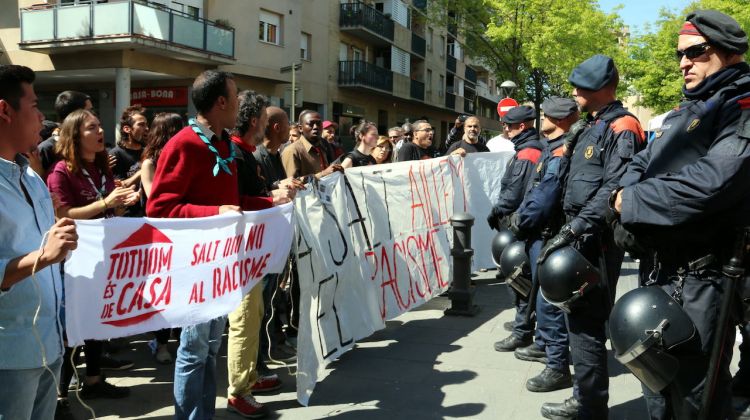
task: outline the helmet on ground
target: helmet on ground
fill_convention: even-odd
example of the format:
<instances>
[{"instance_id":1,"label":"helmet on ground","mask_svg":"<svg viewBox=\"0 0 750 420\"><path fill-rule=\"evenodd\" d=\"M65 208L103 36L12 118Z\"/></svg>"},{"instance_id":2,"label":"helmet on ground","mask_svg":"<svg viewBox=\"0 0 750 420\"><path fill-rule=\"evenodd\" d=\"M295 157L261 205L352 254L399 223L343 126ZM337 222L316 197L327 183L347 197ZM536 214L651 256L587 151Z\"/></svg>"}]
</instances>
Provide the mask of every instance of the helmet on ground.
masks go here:
<instances>
[{"instance_id":1,"label":"helmet on ground","mask_svg":"<svg viewBox=\"0 0 750 420\"><path fill-rule=\"evenodd\" d=\"M538 276L540 292L545 300L569 314L575 302L600 282L600 272L577 250L571 246L566 246L552 252L538 267Z\"/></svg>"},{"instance_id":2,"label":"helmet on ground","mask_svg":"<svg viewBox=\"0 0 750 420\"><path fill-rule=\"evenodd\" d=\"M610 314L609 322L610 336L616 359L623 364L645 385L654 392L659 392L675 380L680 366L675 350L680 345L680 354L694 354L699 351L699 340L693 340L697 335L694 323L680 305L659 286L648 286L632 290L624 294L615 304Z\"/></svg>"}]
</instances>

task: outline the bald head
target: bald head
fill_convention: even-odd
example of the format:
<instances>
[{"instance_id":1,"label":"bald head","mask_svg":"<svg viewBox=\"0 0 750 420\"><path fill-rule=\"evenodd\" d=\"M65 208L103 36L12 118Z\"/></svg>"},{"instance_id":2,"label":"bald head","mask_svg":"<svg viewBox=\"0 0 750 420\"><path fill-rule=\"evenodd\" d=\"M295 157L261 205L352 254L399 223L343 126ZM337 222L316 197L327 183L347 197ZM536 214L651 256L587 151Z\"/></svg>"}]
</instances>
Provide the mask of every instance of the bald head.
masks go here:
<instances>
[{"instance_id":1,"label":"bald head","mask_svg":"<svg viewBox=\"0 0 750 420\"><path fill-rule=\"evenodd\" d=\"M266 107L266 112L268 120L265 133L264 144L269 150L273 149L276 150L286 141L289 135L289 120L285 111L279 107L273 106Z\"/></svg>"}]
</instances>

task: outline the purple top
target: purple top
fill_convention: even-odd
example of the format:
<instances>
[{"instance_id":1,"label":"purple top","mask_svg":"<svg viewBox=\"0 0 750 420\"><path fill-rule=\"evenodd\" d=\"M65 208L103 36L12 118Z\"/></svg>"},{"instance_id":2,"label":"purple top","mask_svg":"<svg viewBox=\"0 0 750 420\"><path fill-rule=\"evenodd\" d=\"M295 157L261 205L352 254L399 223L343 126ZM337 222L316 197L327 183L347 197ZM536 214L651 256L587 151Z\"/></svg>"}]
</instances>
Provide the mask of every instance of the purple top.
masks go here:
<instances>
[{"instance_id":1,"label":"purple top","mask_svg":"<svg viewBox=\"0 0 750 420\"><path fill-rule=\"evenodd\" d=\"M74 174L69 171L65 161L59 161L55 165L47 180L47 184L51 194L58 199L60 207L69 207L73 208L85 206L106 196L115 189L114 178L105 174L104 175L91 163L86 163L84 167L90 177L85 176L82 170ZM108 209L106 217L110 217L114 216L114 209ZM100 218L105 216L101 213L92 218ZM102 195L98 190L102 190L102 182L104 179L104 187Z\"/></svg>"}]
</instances>

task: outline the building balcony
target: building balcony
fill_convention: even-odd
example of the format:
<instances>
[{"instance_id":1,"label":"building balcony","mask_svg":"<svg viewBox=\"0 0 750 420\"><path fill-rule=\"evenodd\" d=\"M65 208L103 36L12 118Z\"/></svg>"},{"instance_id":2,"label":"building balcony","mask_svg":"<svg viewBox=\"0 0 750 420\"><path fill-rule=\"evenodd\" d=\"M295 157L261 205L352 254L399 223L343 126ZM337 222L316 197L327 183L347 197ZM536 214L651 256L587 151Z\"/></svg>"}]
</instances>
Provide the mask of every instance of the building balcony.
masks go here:
<instances>
[{"instance_id":1,"label":"building balcony","mask_svg":"<svg viewBox=\"0 0 750 420\"><path fill-rule=\"evenodd\" d=\"M484 82L478 80L476 87L476 93L478 97L483 98L490 101L495 103L499 102L501 98L500 95L494 94L490 91L489 86Z\"/></svg>"},{"instance_id":2,"label":"building balcony","mask_svg":"<svg viewBox=\"0 0 750 420\"><path fill-rule=\"evenodd\" d=\"M413 53L423 58L425 57L426 49L426 40L415 33L412 32L411 39L411 49Z\"/></svg>"},{"instance_id":3,"label":"building balcony","mask_svg":"<svg viewBox=\"0 0 750 420\"><path fill-rule=\"evenodd\" d=\"M466 66L465 71L465 80L470 81L468 82L476 83L477 81L477 76L476 71L472 68L468 66Z\"/></svg>"},{"instance_id":4,"label":"building balcony","mask_svg":"<svg viewBox=\"0 0 750 420\"><path fill-rule=\"evenodd\" d=\"M448 54L447 56L446 54L446 66L447 70L455 74L456 70L456 58Z\"/></svg>"},{"instance_id":5,"label":"building balcony","mask_svg":"<svg viewBox=\"0 0 750 420\"><path fill-rule=\"evenodd\" d=\"M455 111L455 95L451 93L446 93L445 98L445 107L453 111Z\"/></svg>"},{"instance_id":6,"label":"building balcony","mask_svg":"<svg viewBox=\"0 0 750 420\"><path fill-rule=\"evenodd\" d=\"M411 80L410 91L410 98L415 99L422 101L424 100L424 94L425 88L424 83L420 82L416 80Z\"/></svg>"},{"instance_id":7,"label":"building balcony","mask_svg":"<svg viewBox=\"0 0 750 420\"><path fill-rule=\"evenodd\" d=\"M424 11L427 7L427 0L413 0L413 6L416 8Z\"/></svg>"},{"instance_id":8,"label":"building balcony","mask_svg":"<svg viewBox=\"0 0 750 420\"><path fill-rule=\"evenodd\" d=\"M95 3L68 5L51 4L21 9L21 37L20 48L47 53L97 49L112 50L132 49L151 50L159 54L205 63L234 63L235 33L233 28L227 28L211 21L191 16L177 11L135 0L123 0L104 3Z\"/></svg>"},{"instance_id":9,"label":"building balcony","mask_svg":"<svg viewBox=\"0 0 750 420\"><path fill-rule=\"evenodd\" d=\"M373 90L388 94L392 94L393 88L393 73L389 70L364 61L339 61L339 66L338 85L341 87L361 88L367 90Z\"/></svg>"},{"instance_id":10,"label":"building balcony","mask_svg":"<svg viewBox=\"0 0 750 420\"><path fill-rule=\"evenodd\" d=\"M360 2L340 3L339 27L341 31L346 32L363 39L376 46L383 46L390 45L394 38L394 22L390 19L374 8Z\"/></svg>"}]
</instances>

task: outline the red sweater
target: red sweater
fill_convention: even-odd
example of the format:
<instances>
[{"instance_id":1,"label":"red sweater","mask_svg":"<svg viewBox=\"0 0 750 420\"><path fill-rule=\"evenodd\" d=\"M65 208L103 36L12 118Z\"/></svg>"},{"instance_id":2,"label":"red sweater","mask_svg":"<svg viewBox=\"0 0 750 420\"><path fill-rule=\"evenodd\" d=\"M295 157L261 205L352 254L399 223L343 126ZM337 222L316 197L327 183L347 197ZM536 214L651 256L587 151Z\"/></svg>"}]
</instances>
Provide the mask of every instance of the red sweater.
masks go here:
<instances>
[{"instance_id":1,"label":"red sweater","mask_svg":"<svg viewBox=\"0 0 750 420\"><path fill-rule=\"evenodd\" d=\"M221 170L213 177L213 168L216 163L216 157L189 126L184 128L168 141L161 153L153 181L151 194L147 203L146 213L148 217L179 218L191 218L217 215L220 205L238 205L244 210L258 210L271 207L269 200L261 200L257 197L240 196L238 190L237 170L235 160L229 164L231 175ZM217 150L222 158L229 156L229 142L222 140L215 140L211 143Z\"/></svg>"}]
</instances>

